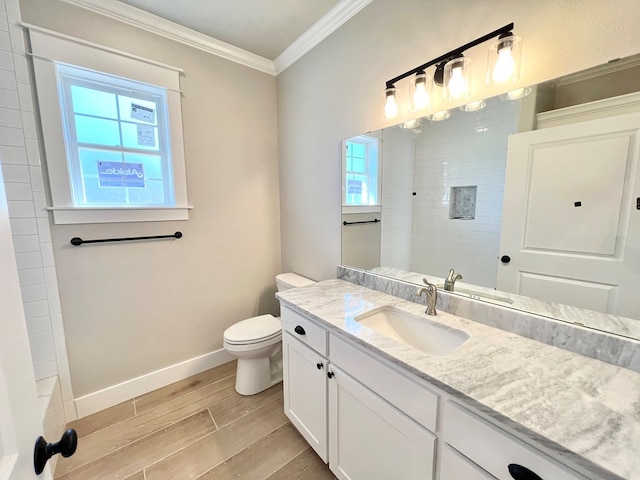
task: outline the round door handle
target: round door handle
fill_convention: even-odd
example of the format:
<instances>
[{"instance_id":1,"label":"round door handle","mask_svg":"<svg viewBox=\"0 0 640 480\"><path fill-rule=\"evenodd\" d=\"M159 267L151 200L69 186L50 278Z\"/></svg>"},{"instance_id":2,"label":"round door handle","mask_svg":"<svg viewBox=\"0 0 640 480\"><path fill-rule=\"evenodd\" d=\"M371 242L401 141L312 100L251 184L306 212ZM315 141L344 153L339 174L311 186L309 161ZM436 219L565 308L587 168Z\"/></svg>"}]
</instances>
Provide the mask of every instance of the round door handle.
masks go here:
<instances>
[{"instance_id":1,"label":"round door handle","mask_svg":"<svg viewBox=\"0 0 640 480\"><path fill-rule=\"evenodd\" d=\"M508 469L511 476L514 480L543 480L542 478L532 471L525 467L517 464L509 464Z\"/></svg>"},{"instance_id":2,"label":"round door handle","mask_svg":"<svg viewBox=\"0 0 640 480\"><path fill-rule=\"evenodd\" d=\"M323 364L322 362L318 362L316 365L318 370L322 369L323 368Z\"/></svg>"},{"instance_id":3,"label":"round door handle","mask_svg":"<svg viewBox=\"0 0 640 480\"><path fill-rule=\"evenodd\" d=\"M64 457L68 457L74 454L76 450L78 441L77 432L73 429L68 429L63 434L59 442L53 443L48 443L41 435L36 441L34 452L34 469L36 474L38 475L44 471L44 468L47 462L53 455L60 454Z\"/></svg>"},{"instance_id":4,"label":"round door handle","mask_svg":"<svg viewBox=\"0 0 640 480\"><path fill-rule=\"evenodd\" d=\"M503 255L500 259L500 261L504 264L508 264L511 260L510 256L506 255Z\"/></svg>"},{"instance_id":5,"label":"round door handle","mask_svg":"<svg viewBox=\"0 0 640 480\"><path fill-rule=\"evenodd\" d=\"M334 374L334 373L330 371L331 372L327 372L327 375L329 379L333 378Z\"/></svg>"},{"instance_id":6,"label":"round door handle","mask_svg":"<svg viewBox=\"0 0 640 480\"><path fill-rule=\"evenodd\" d=\"M295 333L299 334L300 335L304 335L306 334L305 330L302 326L298 325L294 328Z\"/></svg>"}]
</instances>

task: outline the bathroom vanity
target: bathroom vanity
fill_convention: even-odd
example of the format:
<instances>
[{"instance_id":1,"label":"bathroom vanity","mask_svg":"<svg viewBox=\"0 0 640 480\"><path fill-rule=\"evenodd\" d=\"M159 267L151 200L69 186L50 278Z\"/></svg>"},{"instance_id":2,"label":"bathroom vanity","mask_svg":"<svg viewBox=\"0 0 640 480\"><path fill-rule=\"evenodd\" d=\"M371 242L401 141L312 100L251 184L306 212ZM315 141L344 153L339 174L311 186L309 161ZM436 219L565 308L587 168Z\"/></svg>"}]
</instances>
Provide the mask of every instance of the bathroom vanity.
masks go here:
<instances>
[{"instance_id":1,"label":"bathroom vanity","mask_svg":"<svg viewBox=\"0 0 640 480\"><path fill-rule=\"evenodd\" d=\"M277 293L282 309L285 414L339 479L359 480L396 479L484 480L541 479L547 480L640 479L640 374L445 312L426 317L425 306L341 280L329 280L308 287ZM430 333L421 340L421 324Z\"/></svg>"}]
</instances>

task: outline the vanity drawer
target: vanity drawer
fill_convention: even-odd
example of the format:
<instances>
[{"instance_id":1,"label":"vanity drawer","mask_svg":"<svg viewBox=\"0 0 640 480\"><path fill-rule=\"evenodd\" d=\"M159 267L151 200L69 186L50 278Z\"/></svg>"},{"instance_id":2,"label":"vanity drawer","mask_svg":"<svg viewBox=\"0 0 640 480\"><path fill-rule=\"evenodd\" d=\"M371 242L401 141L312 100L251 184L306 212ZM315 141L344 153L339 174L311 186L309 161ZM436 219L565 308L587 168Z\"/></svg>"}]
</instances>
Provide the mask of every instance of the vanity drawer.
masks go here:
<instances>
[{"instance_id":1,"label":"vanity drawer","mask_svg":"<svg viewBox=\"0 0 640 480\"><path fill-rule=\"evenodd\" d=\"M438 395L386 364L374 358L365 352L334 335L330 335L330 356L331 362L354 378L418 423L432 432L436 432Z\"/></svg>"},{"instance_id":2,"label":"vanity drawer","mask_svg":"<svg viewBox=\"0 0 640 480\"><path fill-rule=\"evenodd\" d=\"M564 480L586 480L586 478L574 472L542 453L456 404L449 401L445 404L443 427L445 441L476 464L500 480L513 480L507 468L509 464L516 464L524 467L532 471L543 479Z\"/></svg>"},{"instance_id":3,"label":"vanity drawer","mask_svg":"<svg viewBox=\"0 0 640 480\"><path fill-rule=\"evenodd\" d=\"M281 311L281 321L283 330L288 332L297 339L325 357L327 356L327 331L312 321L283 305Z\"/></svg>"}]
</instances>

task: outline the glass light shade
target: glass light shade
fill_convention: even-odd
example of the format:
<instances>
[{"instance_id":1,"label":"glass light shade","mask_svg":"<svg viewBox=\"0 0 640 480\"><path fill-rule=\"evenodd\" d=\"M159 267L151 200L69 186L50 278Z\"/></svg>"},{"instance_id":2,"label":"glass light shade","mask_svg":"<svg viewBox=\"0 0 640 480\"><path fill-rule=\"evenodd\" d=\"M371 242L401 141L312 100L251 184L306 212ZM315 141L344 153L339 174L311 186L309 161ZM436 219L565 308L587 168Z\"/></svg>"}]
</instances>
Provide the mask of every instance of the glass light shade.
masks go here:
<instances>
[{"instance_id":1,"label":"glass light shade","mask_svg":"<svg viewBox=\"0 0 640 480\"><path fill-rule=\"evenodd\" d=\"M412 83L412 102L414 111L418 112L432 107L432 88L433 84L431 76L424 73L418 73L415 77Z\"/></svg>"},{"instance_id":2,"label":"glass light shade","mask_svg":"<svg viewBox=\"0 0 640 480\"><path fill-rule=\"evenodd\" d=\"M523 88L518 88L504 93L500 95L500 98L507 100L518 100L525 97L533 91L530 87L521 87Z\"/></svg>"},{"instance_id":3,"label":"glass light shade","mask_svg":"<svg viewBox=\"0 0 640 480\"><path fill-rule=\"evenodd\" d=\"M447 110L443 110L445 111L440 111L433 114L429 116L430 120L435 121L442 121L448 119L450 116L450 112Z\"/></svg>"},{"instance_id":4,"label":"glass light shade","mask_svg":"<svg viewBox=\"0 0 640 480\"><path fill-rule=\"evenodd\" d=\"M444 69L444 87L443 92L445 100L449 101L470 96L471 90L471 58L459 57L446 63Z\"/></svg>"},{"instance_id":5,"label":"glass light shade","mask_svg":"<svg viewBox=\"0 0 640 480\"><path fill-rule=\"evenodd\" d=\"M520 76L521 45L522 41L521 37L511 35L500 38L489 46L487 68L487 85L514 82L518 80Z\"/></svg>"},{"instance_id":6,"label":"glass light shade","mask_svg":"<svg viewBox=\"0 0 640 480\"><path fill-rule=\"evenodd\" d=\"M394 119L398 116L399 110L397 99L398 91L394 86L389 88L385 89L384 98L384 117L386 121L390 121Z\"/></svg>"},{"instance_id":7,"label":"glass light shade","mask_svg":"<svg viewBox=\"0 0 640 480\"><path fill-rule=\"evenodd\" d=\"M460 110L468 112L474 112L482 109L486 107L486 102L483 100L477 100L479 101L474 101L460 107Z\"/></svg>"}]
</instances>

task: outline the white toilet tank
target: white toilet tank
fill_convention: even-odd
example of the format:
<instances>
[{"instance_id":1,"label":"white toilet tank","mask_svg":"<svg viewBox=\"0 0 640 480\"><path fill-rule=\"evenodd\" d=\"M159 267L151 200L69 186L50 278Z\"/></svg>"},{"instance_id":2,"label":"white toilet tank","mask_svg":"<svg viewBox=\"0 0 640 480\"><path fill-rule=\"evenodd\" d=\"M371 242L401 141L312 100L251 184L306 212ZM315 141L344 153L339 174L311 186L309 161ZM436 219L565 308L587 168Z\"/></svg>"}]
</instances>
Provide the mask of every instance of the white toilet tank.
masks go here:
<instances>
[{"instance_id":1,"label":"white toilet tank","mask_svg":"<svg viewBox=\"0 0 640 480\"><path fill-rule=\"evenodd\" d=\"M316 282L305 277L298 275L294 273L283 273L276 276L276 280L278 291L286 290L291 288L295 288L302 287L310 285L317 283Z\"/></svg>"}]
</instances>

